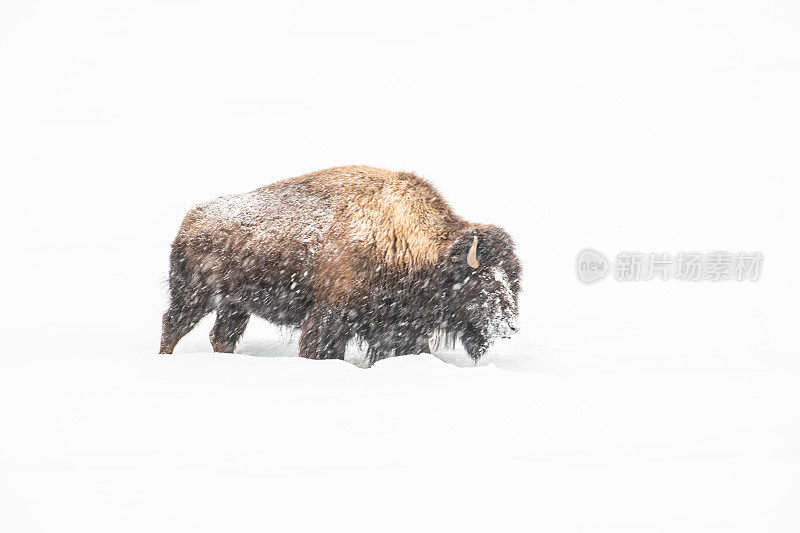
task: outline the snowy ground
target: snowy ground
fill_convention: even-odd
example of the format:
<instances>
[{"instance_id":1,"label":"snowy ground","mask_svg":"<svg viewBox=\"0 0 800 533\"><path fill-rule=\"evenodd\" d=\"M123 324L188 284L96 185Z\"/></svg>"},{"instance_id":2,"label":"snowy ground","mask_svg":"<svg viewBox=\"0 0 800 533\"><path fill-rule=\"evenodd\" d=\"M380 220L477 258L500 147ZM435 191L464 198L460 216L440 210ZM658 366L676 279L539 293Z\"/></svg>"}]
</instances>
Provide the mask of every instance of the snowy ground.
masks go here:
<instances>
[{"instance_id":1,"label":"snowy ground","mask_svg":"<svg viewBox=\"0 0 800 533\"><path fill-rule=\"evenodd\" d=\"M0 3L0 149L3 309L0 357L0 531L154 532L339 530L794 532L800 530L800 394L798 190L800 130L800 16L796 2L508 2L453 6L433 2L361 3L184 2L9 0ZM300 360L294 339L254 319L235 355L213 355L208 340L211 316L181 342L173 356L157 356L170 243L187 208L220 195L246 191L282 178L346 163L416 171L431 180L465 219L503 226L516 240L524 269L520 334L497 344L477 368L460 352L395 357L366 370L348 362ZM588 245L604 252L761 251L766 261L758 282L577 282L575 254Z\"/></svg>"},{"instance_id":2,"label":"snowy ground","mask_svg":"<svg viewBox=\"0 0 800 533\"><path fill-rule=\"evenodd\" d=\"M173 356L117 349L94 355L32 356L23 352L4 360L0 377L3 436L0 451L2 517L20 531L53 531L68 524L84 531L263 531L279 524L288 529L408 530L421 527L475 530L527 530L535 526L551 531L793 531L800 525L796 504L800 491L798 380L800 373L795 356L625 358L537 352L519 342L476 368L455 366L428 354L384 360L367 371L345 362L303 360L277 337L252 338L243 341L243 354L213 355L198 339ZM466 362L463 355L449 354L451 361Z\"/></svg>"}]
</instances>

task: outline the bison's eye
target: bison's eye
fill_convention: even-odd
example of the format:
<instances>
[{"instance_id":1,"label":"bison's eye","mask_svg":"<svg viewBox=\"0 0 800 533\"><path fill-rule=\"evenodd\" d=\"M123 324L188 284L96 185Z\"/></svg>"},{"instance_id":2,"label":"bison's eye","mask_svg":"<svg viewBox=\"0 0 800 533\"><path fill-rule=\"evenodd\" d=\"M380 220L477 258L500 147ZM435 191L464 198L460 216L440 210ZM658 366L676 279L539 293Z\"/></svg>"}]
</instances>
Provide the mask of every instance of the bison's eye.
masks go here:
<instances>
[{"instance_id":1,"label":"bison's eye","mask_svg":"<svg viewBox=\"0 0 800 533\"><path fill-rule=\"evenodd\" d=\"M503 288L503 289L510 290L511 284L508 276L504 270L500 268L496 267L491 270L489 278L490 283L495 284Z\"/></svg>"}]
</instances>

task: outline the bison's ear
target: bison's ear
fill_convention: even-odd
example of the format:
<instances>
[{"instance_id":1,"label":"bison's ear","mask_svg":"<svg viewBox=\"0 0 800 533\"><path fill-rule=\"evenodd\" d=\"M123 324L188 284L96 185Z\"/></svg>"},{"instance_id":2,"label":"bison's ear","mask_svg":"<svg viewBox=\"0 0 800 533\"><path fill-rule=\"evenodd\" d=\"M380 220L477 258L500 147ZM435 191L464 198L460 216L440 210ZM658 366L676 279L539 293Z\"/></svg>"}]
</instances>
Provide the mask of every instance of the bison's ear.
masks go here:
<instances>
[{"instance_id":1,"label":"bison's ear","mask_svg":"<svg viewBox=\"0 0 800 533\"><path fill-rule=\"evenodd\" d=\"M473 237L473 242L468 252L466 259L468 265L474 269L476 269L481 265L477 259L477 249L479 238L477 235Z\"/></svg>"},{"instance_id":2,"label":"bison's ear","mask_svg":"<svg viewBox=\"0 0 800 533\"><path fill-rule=\"evenodd\" d=\"M473 272L478 269L493 266L509 258L509 254L513 256L514 245L512 240L506 232L498 227L490 225L480 225L476 224L464 230L453 243L450 250L450 262L454 267L467 273Z\"/></svg>"},{"instance_id":3,"label":"bison's ear","mask_svg":"<svg viewBox=\"0 0 800 533\"><path fill-rule=\"evenodd\" d=\"M455 241L452 245L450 251L450 263L458 270L467 273L471 272L479 268L481 264L480 258L485 256L485 248L486 240L482 239L481 232L473 228L462 233Z\"/></svg>"}]
</instances>

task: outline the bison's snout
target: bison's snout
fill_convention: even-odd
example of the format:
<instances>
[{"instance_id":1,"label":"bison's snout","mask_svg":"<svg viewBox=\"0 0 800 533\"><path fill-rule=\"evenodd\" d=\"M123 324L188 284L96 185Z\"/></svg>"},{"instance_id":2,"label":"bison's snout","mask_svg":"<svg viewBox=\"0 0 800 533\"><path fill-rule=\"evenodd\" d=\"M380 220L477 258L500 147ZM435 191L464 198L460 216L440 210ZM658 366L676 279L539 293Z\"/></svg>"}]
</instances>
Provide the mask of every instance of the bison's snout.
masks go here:
<instances>
[{"instance_id":1,"label":"bison's snout","mask_svg":"<svg viewBox=\"0 0 800 533\"><path fill-rule=\"evenodd\" d=\"M497 328L496 335L498 337L508 339L514 334L518 332L520 328L517 319L508 319L499 325L501 326Z\"/></svg>"}]
</instances>

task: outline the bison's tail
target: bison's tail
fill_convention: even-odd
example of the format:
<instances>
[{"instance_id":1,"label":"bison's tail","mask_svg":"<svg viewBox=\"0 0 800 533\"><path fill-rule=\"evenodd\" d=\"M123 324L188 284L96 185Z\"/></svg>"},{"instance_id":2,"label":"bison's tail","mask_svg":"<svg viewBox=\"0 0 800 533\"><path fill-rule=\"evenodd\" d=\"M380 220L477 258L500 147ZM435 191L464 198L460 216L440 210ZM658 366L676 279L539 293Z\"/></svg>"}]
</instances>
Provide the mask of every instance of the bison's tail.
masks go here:
<instances>
[{"instance_id":1,"label":"bison's tail","mask_svg":"<svg viewBox=\"0 0 800 533\"><path fill-rule=\"evenodd\" d=\"M170 255L170 263L168 283L170 299L173 304L181 302L185 300L188 287L187 280L187 273L186 254L182 244L176 241L172 247Z\"/></svg>"}]
</instances>

